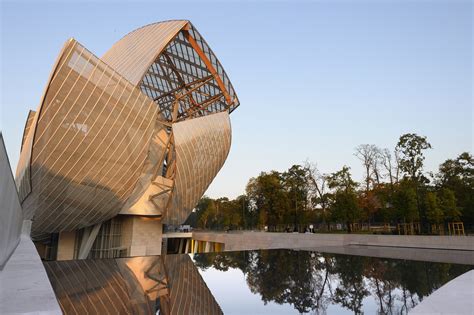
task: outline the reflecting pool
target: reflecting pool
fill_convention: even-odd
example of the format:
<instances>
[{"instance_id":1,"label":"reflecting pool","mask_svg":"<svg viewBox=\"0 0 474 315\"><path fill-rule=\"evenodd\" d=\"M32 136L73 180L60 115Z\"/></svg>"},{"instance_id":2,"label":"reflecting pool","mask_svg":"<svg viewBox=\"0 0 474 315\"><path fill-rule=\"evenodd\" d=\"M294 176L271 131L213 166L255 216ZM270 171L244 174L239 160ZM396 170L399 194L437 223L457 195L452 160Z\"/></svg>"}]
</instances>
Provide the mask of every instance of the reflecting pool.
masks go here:
<instances>
[{"instance_id":1,"label":"reflecting pool","mask_svg":"<svg viewBox=\"0 0 474 315\"><path fill-rule=\"evenodd\" d=\"M404 314L445 283L474 268L470 265L439 263L335 254L300 250L261 250L251 251L139 257L110 259L43 262L63 312L68 314L100 313L127 314L307 314Z\"/></svg>"}]
</instances>

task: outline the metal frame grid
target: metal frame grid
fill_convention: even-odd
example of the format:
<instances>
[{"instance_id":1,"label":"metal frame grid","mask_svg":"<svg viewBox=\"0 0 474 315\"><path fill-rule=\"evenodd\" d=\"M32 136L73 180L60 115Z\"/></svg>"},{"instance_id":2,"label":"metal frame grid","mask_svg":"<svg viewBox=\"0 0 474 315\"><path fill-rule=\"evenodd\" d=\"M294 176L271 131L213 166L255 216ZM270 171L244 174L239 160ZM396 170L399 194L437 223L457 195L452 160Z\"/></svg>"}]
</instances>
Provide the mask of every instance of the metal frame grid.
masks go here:
<instances>
[{"instance_id":1,"label":"metal frame grid","mask_svg":"<svg viewBox=\"0 0 474 315\"><path fill-rule=\"evenodd\" d=\"M189 22L174 38L159 55L143 77L140 87L143 92L155 101L159 107L163 118L171 122L194 118L224 111L231 112L240 105L232 85L222 66L212 51L202 37Z\"/></svg>"}]
</instances>

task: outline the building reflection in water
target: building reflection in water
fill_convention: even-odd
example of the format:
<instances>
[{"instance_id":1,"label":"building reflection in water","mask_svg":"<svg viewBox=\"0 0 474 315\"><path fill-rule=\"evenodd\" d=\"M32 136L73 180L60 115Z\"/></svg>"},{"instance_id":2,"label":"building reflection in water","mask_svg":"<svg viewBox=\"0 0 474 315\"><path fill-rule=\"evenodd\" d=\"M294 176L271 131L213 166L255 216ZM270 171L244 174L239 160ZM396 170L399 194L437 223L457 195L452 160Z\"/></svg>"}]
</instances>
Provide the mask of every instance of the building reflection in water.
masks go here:
<instances>
[{"instance_id":1,"label":"building reflection in water","mask_svg":"<svg viewBox=\"0 0 474 315\"><path fill-rule=\"evenodd\" d=\"M88 260L55 261L43 262L62 310L66 314L200 314L223 314L222 310L203 280L193 262L188 255L170 255L166 256L156 256L110 259Z\"/></svg>"}]
</instances>

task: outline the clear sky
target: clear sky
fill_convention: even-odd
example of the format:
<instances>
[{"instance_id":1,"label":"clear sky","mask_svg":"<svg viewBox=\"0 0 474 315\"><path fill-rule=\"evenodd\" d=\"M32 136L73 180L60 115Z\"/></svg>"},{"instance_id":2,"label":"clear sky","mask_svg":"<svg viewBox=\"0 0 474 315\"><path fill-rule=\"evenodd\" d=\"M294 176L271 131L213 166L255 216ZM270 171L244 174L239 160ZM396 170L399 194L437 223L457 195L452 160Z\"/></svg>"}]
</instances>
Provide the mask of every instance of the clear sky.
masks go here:
<instances>
[{"instance_id":1,"label":"clear sky","mask_svg":"<svg viewBox=\"0 0 474 315\"><path fill-rule=\"evenodd\" d=\"M131 30L149 23L170 19L190 19L206 39L226 70L241 101L241 106L232 114L233 142L229 158L207 193L211 197L227 196L234 197L242 193L249 178L273 169L282 171L294 164L309 160L316 163L323 172L334 172L345 164L351 167L357 180L362 180L362 169L353 153L357 145L367 143L393 148L402 133L413 132L427 136L434 149L427 154L426 169L435 171L441 162L473 148L473 95L472 32L473 2L456 0L388 1L326 1L160 2L43 2L1 1L1 127L12 165L16 168L24 124L28 110L37 107L54 61L65 41L72 36L99 57L116 41Z\"/></svg>"}]
</instances>

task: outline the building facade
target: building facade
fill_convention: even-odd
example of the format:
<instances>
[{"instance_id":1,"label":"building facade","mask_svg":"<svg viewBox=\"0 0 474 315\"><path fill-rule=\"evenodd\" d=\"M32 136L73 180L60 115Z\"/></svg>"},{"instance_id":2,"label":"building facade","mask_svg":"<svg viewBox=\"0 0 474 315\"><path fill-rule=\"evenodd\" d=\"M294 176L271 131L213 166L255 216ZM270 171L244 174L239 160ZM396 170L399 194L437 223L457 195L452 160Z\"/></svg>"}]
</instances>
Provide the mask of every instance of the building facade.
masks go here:
<instances>
[{"instance_id":1,"label":"building facade","mask_svg":"<svg viewBox=\"0 0 474 315\"><path fill-rule=\"evenodd\" d=\"M239 100L224 69L201 35L189 21L177 20L147 25L124 36L100 59L72 38L66 42L54 65L38 109L29 113L24 132L20 157L15 178L25 218L32 221L32 237L44 257L61 259L152 255L161 253L162 224L183 224L226 160L231 145L231 128L229 114L239 106Z\"/></svg>"}]
</instances>

